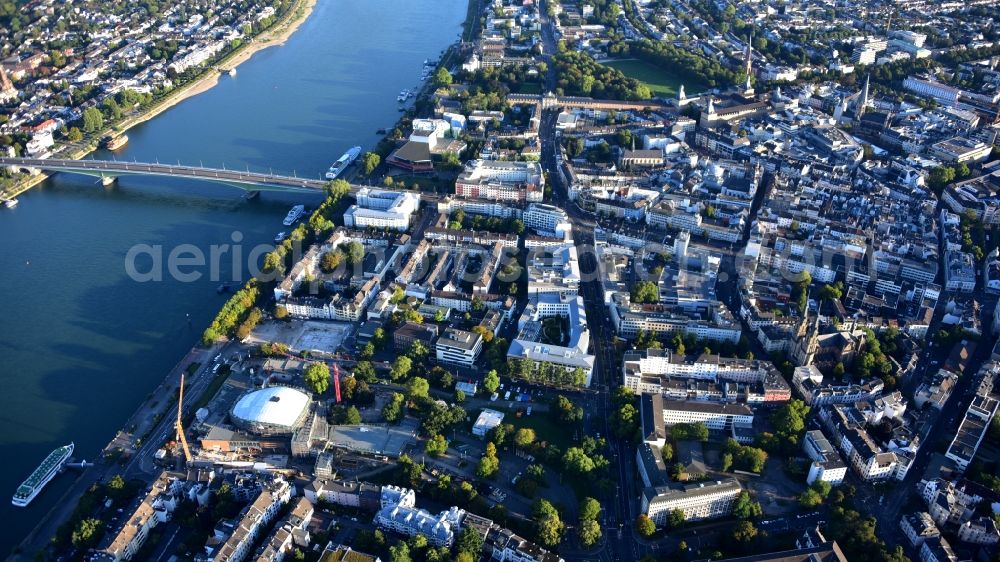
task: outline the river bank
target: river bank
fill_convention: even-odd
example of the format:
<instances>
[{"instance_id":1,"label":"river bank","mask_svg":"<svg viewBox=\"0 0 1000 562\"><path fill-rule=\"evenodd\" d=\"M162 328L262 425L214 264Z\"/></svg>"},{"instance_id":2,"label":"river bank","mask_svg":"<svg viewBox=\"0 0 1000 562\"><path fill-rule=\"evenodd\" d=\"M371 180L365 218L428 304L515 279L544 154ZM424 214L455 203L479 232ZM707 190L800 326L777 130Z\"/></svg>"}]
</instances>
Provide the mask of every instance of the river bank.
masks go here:
<instances>
[{"instance_id":1,"label":"river bank","mask_svg":"<svg viewBox=\"0 0 1000 562\"><path fill-rule=\"evenodd\" d=\"M143 110L137 115L127 118L94 137L100 138L107 134L120 134L137 125L152 119L167 110L188 99L210 90L218 84L221 74L235 69L260 51L270 47L283 45L308 18L313 11L318 0L298 0L284 15L283 19L277 21L273 25L210 66L198 77L168 93L165 97L154 105ZM48 179L50 175L44 171L21 179L0 194L0 199L13 199ZM92 142L60 156L71 159L82 159L99 148L99 142Z\"/></svg>"}]
</instances>

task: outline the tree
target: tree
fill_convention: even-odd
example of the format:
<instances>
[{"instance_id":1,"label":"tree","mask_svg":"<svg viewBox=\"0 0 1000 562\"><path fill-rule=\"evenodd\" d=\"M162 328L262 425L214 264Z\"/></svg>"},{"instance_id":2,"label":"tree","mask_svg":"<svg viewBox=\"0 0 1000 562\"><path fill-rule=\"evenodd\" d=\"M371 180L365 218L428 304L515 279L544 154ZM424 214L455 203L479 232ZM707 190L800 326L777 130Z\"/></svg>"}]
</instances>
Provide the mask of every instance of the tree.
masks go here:
<instances>
[{"instance_id":1,"label":"tree","mask_svg":"<svg viewBox=\"0 0 1000 562\"><path fill-rule=\"evenodd\" d=\"M446 87L451 85L453 81L453 78L450 72L444 67L440 67L436 72L434 78L434 82L437 87Z\"/></svg>"},{"instance_id":2,"label":"tree","mask_svg":"<svg viewBox=\"0 0 1000 562\"><path fill-rule=\"evenodd\" d=\"M819 494L821 498L826 499L829 495L832 490L832 486L829 482L821 480L815 480L811 486L811 488Z\"/></svg>"},{"instance_id":3,"label":"tree","mask_svg":"<svg viewBox=\"0 0 1000 562\"><path fill-rule=\"evenodd\" d=\"M730 453L723 453L721 460L721 465L720 470L723 472L728 472L731 470L733 463L733 455Z\"/></svg>"},{"instance_id":4,"label":"tree","mask_svg":"<svg viewBox=\"0 0 1000 562\"><path fill-rule=\"evenodd\" d=\"M355 366L353 374L360 380L369 383L374 383L377 379L374 366L370 361L359 361Z\"/></svg>"},{"instance_id":5,"label":"tree","mask_svg":"<svg viewBox=\"0 0 1000 562\"><path fill-rule=\"evenodd\" d=\"M411 343L406 355L415 361L422 361L429 355L429 351L424 343L418 340Z\"/></svg>"},{"instance_id":6,"label":"tree","mask_svg":"<svg viewBox=\"0 0 1000 562\"><path fill-rule=\"evenodd\" d=\"M103 527L103 523L100 519L94 518L87 518L80 521L72 532L71 539L73 545L80 549L85 549L96 544L102 534Z\"/></svg>"},{"instance_id":7,"label":"tree","mask_svg":"<svg viewBox=\"0 0 1000 562\"><path fill-rule=\"evenodd\" d=\"M819 506L822 502L822 497L814 490L810 488L802 492L798 499L800 505L806 508L813 508Z\"/></svg>"},{"instance_id":8,"label":"tree","mask_svg":"<svg viewBox=\"0 0 1000 562\"><path fill-rule=\"evenodd\" d=\"M288 309L283 305L276 305L274 312L274 318L281 320L287 318L289 315Z\"/></svg>"},{"instance_id":9,"label":"tree","mask_svg":"<svg viewBox=\"0 0 1000 562\"><path fill-rule=\"evenodd\" d=\"M362 243L355 240L347 244L347 254L348 262L352 265L354 265L362 263L364 256L364 247Z\"/></svg>"},{"instance_id":10,"label":"tree","mask_svg":"<svg viewBox=\"0 0 1000 562\"><path fill-rule=\"evenodd\" d=\"M83 134L81 130L77 127L71 127L67 133L67 139L71 142L78 142L83 139Z\"/></svg>"},{"instance_id":11,"label":"tree","mask_svg":"<svg viewBox=\"0 0 1000 562\"><path fill-rule=\"evenodd\" d=\"M761 515L762 511L761 505L757 502L751 499L749 492L742 491L734 504L733 511L733 515L740 519L752 519Z\"/></svg>"},{"instance_id":12,"label":"tree","mask_svg":"<svg viewBox=\"0 0 1000 562\"><path fill-rule=\"evenodd\" d=\"M843 289L842 284L839 283L835 284L824 284L820 289L818 295L821 301L829 301L838 300L842 297Z\"/></svg>"},{"instance_id":13,"label":"tree","mask_svg":"<svg viewBox=\"0 0 1000 562\"><path fill-rule=\"evenodd\" d=\"M84 132L88 133L88 134L97 132L104 127L104 117L100 110L95 107L89 107L82 113L82 123Z\"/></svg>"},{"instance_id":14,"label":"tree","mask_svg":"<svg viewBox=\"0 0 1000 562\"><path fill-rule=\"evenodd\" d=\"M484 377L483 382L483 386L490 394L494 393L498 390L500 382L499 376L496 370L492 368Z\"/></svg>"},{"instance_id":15,"label":"tree","mask_svg":"<svg viewBox=\"0 0 1000 562\"><path fill-rule=\"evenodd\" d=\"M346 410L344 416L344 425L360 425L362 421L360 413L358 409L354 406L349 406Z\"/></svg>"},{"instance_id":16,"label":"tree","mask_svg":"<svg viewBox=\"0 0 1000 562\"><path fill-rule=\"evenodd\" d=\"M577 527L577 533L581 543L585 547L592 547L599 541L602 535L601 525L596 520L584 520L586 521L581 521Z\"/></svg>"},{"instance_id":17,"label":"tree","mask_svg":"<svg viewBox=\"0 0 1000 562\"><path fill-rule=\"evenodd\" d=\"M492 442L488 442L486 446L486 452L480 460L476 473L479 478L492 478L499 472L499 460L496 455L496 447Z\"/></svg>"},{"instance_id":18,"label":"tree","mask_svg":"<svg viewBox=\"0 0 1000 562\"><path fill-rule=\"evenodd\" d=\"M363 168L365 176L370 176L378 167L381 161L381 156L377 153L368 151L363 155Z\"/></svg>"},{"instance_id":19,"label":"tree","mask_svg":"<svg viewBox=\"0 0 1000 562\"><path fill-rule=\"evenodd\" d=\"M304 381L307 387L315 394L321 394L325 393L329 386L330 382L330 372L328 366L323 363L312 363L304 370L303 375Z\"/></svg>"},{"instance_id":20,"label":"tree","mask_svg":"<svg viewBox=\"0 0 1000 562\"><path fill-rule=\"evenodd\" d=\"M389 549L390 553L390 562L411 562L411 558L409 546L404 542L400 541Z\"/></svg>"},{"instance_id":21,"label":"tree","mask_svg":"<svg viewBox=\"0 0 1000 562\"><path fill-rule=\"evenodd\" d=\"M425 448L425 453L432 457L436 458L442 456L446 452L448 443L442 434L437 434L427 441Z\"/></svg>"},{"instance_id":22,"label":"tree","mask_svg":"<svg viewBox=\"0 0 1000 562\"><path fill-rule=\"evenodd\" d=\"M656 525L646 514L640 514L637 518L635 524L636 529L642 537L648 538L655 534L656 530Z\"/></svg>"},{"instance_id":23,"label":"tree","mask_svg":"<svg viewBox=\"0 0 1000 562\"><path fill-rule=\"evenodd\" d=\"M514 436L514 444L518 447L523 449L532 445L536 439L536 435L533 429L529 428L519 428Z\"/></svg>"},{"instance_id":24,"label":"tree","mask_svg":"<svg viewBox=\"0 0 1000 562\"><path fill-rule=\"evenodd\" d=\"M422 377L412 377L407 383L407 393L410 399L413 400L419 398L427 398L429 395L429 384L427 380Z\"/></svg>"},{"instance_id":25,"label":"tree","mask_svg":"<svg viewBox=\"0 0 1000 562\"><path fill-rule=\"evenodd\" d=\"M669 512L667 522L669 527L673 529L678 528L683 525L686 520L686 517L683 511L679 509L675 509Z\"/></svg>"},{"instance_id":26,"label":"tree","mask_svg":"<svg viewBox=\"0 0 1000 562\"><path fill-rule=\"evenodd\" d=\"M564 467L567 471L580 475L584 475L589 473L595 469L594 461L581 448L575 447L570 447L565 452L562 459Z\"/></svg>"},{"instance_id":27,"label":"tree","mask_svg":"<svg viewBox=\"0 0 1000 562\"><path fill-rule=\"evenodd\" d=\"M579 519L582 521L596 521L598 518L602 508L599 502L595 499L591 497L586 497L580 502L579 509Z\"/></svg>"},{"instance_id":28,"label":"tree","mask_svg":"<svg viewBox=\"0 0 1000 562\"><path fill-rule=\"evenodd\" d=\"M737 523L732 532L732 538L736 541L742 543L748 543L754 539L757 535L758 531L751 521L743 520Z\"/></svg>"},{"instance_id":29,"label":"tree","mask_svg":"<svg viewBox=\"0 0 1000 562\"><path fill-rule=\"evenodd\" d=\"M412 368L412 360L408 357L404 355L398 357L393 361L390 372L390 378L394 381L400 380L408 376Z\"/></svg>"},{"instance_id":30,"label":"tree","mask_svg":"<svg viewBox=\"0 0 1000 562\"><path fill-rule=\"evenodd\" d=\"M320 266L321 270L325 273L333 273L342 262L345 256L343 252L337 249L324 253L321 259Z\"/></svg>"},{"instance_id":31,"label":"tree","mask_svg":"<svg viewBox=\"0 0 1000 562\"><path fill-rule=\"evenodd\" d=\"M536 526L536 539L542 546L550 548L554 547L561 542L565 526L561 520L558 512L554 506L546 500L540 499L535 502L533 506L533 516Z\"/></svg>"},{"instance_id":32,"label":"tree","mask_svg":"<svg viewBox=\"0 0 1000 562\"><path fill-rule=\"evenodd\" d=\"M662 448L660 450L660 454L663 458L663 462L668 462L674 460L674 446L670 443L664 443Z\"/></svg>"},{"instance_id":33,"label":"tree","mask_svg":"<svg viewBox=\"0 0 1000 562\"><path fill-rule=\"evenodd\" d=\"M381 413L383 418L389 423L393 423L400 420L403 416L403 410L404 396L399 393L393 393L390 400L384 405Z\"/></svg>"},{"instance_id":34,"label":"tree","mask_svg":"<svg viewBox=\"0 0 1000 562\"><path fill-rule=\"evenodd\" d=\"M845 372L845 365L841 362L837 362L834 366L832 370L832 375L838 379L842 378Z\"/></svg>"},{"instance_id":35,"label":"tree","mask_svg":"<svg viewBox=\"0 0 1000 562\"><path fill-rule=\"evenodd\" d=\"M703 422L696 422L694 423L679 423L671 426L671 436L676 440L686 440L707 441L709 436L708 428Z\"/></svg>"},{"instance_id":36,"label":"tree","mask_svg":"<svg viewBox=\"0 0 1000 562\"><path fill-rule=\"evenodd\" d=\"M490 429L487 433L487 439L493 444L502 446L505 443L510 432L509 428L514 427L509 424L500 424Z\"/></svg>"},{"instance_id":37,"label":"tree","mask_svg":"<svg viewBox=\"0 0 1000 562\"><path fill-rule=\"evenodd\" d=\"M583 411L581 407L577 406L565 396L559 395L556 400L555 409L559 422L577 424L583 420Z\"/></svg>"},{"instance_id":38,"label":"tree","mask_svg":"<svg viewBox=\"0 0 1000 562\"><path fill-rule=\"evenodd\" d=\"M120 474L117 474L111 478L108 483L107 486L108 491L114 496L120 496L124 492L126 483L124 479Z\"/></svg>"},{"instance_id":39,"label":"tree","mask_svg":"<svg viewBox=\"0 0 1000 562\"><path fill-rule=\"evenodd\" d=\"M772 416L771 420L783 447L788 451L796 449L801 440L801 436L805 429L805 418L811 409L801 400L793 399L776 410Z\"/></svg>"},{"instance_id":40,"label":"tree","mask_svg":"<svg viewBox=\"0 0 1000 562\"><path fill-rule=\"evenodd\" d=\"M928 185L935 193L940 194L946 185L954 181L956 173L952 167L940 166L931 170L928 177Z\"/></svg>"},{"instance_id":41,"label":"tree","mask_svg":"<svg viewBox=\"0 0 1000 562\"><path fill-rule=\"evenodd\" d=\"M631 301L634 303L655 303L659 301L659 290L656 283L649 281L640 281L634 285L631 291Z\"/></svg>"},{"instance_id":42,"label":"tree","mask_svg":"<svg viewBox=\"0 0 1000 562\"><path fill-rule=\"evenodd\" d=\"M484 541L483 537L474 527L467 527L461 531L456 539L455 546L456 552L470 555L473 560L478 559L479 555L482 550Z\"/></svg>"}]
</instances>

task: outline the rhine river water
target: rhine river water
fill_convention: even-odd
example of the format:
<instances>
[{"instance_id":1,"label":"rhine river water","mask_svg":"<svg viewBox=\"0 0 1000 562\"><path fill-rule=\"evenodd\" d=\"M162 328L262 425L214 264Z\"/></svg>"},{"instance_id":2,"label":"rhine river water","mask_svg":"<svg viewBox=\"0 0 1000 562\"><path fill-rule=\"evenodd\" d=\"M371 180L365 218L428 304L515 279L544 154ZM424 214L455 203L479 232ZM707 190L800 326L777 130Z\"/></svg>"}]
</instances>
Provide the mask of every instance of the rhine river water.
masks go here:
<instances>
[{"instance_id":1,"label":"rhine river water","mask_svg":"<svg viewBox=\"0 0 1000 562\"><path fill-rule=\"evenodd\" d=\"M300 203L315 208L320 196L264 193L258 201L245 201L241 190L207 183L150 178L122 178L117 186L104 188L85 176L58 175L20 197L17 209L0 209L0 331L0 521L0 553L7 553L57 501L73 477L59 475L28 508L13 508L7 498L53 447L75 441L77 457L92 459L193 344L226 298L207 274L195 282L135 282L125 273L125 256L135 244L163 245L164 254L180 244L193 244L208 254L210 245L230 243L237 231L248 250L256 244L271 243L290 205ZM130 143L116 158L245 168L316 177L352 145L375 146L377 129L392 126L398 118L397 92L418 85L423 60L435 58L460 35L467 0L319 0L312 15L283 46L267 48L239 67L236 77L222 76L217 86L128 131ZM232 280L232 264L222 259L222 276Z\"/></svg>"}]
</instances>

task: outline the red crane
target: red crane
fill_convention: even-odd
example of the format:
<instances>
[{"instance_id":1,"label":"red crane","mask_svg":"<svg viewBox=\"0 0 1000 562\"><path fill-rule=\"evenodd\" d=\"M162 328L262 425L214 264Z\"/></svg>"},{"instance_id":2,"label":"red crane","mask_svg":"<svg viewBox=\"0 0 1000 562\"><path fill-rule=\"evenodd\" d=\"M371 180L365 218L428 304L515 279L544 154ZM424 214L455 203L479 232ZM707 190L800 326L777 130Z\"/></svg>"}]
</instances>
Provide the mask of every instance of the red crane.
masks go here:
<instances>
[{"instance_id":1,"label":"red crane","mask_svg":"<svg viewBox=\"0 0 1000 562\"><path fill-rule=\"evenodd\" d=\"M339 370L338 366L335 362L333 365L333 378L335 394L335 399L338 404L341 402L340 381Z\"/></svg>"}]
</instances>

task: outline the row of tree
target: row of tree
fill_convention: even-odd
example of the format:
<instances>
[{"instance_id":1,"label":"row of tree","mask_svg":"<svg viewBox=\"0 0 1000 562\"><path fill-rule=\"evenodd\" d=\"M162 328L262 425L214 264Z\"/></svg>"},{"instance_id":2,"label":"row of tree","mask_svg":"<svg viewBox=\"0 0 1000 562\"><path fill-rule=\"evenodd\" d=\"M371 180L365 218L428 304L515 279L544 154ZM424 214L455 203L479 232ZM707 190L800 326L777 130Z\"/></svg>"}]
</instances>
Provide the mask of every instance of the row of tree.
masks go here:
<instances>
[{"instance_id":1,"label":"row of tree","mask_svg":"<svg viewBox=\"0 0 1000 562\"><path fill-rule=\"evenodd\" d=\"M236 292L223 306L210 325L202 334L202 344L211 345L221 336L233 334L238 326L246 320L250 319L252 312L256 310L255 318L259 321L261 312L253 307L260 296L260 289L256 279L250 279L245 286ZM248 329L246 335L250 334Z\"/></svg>"}]
</instances>

